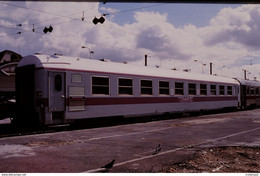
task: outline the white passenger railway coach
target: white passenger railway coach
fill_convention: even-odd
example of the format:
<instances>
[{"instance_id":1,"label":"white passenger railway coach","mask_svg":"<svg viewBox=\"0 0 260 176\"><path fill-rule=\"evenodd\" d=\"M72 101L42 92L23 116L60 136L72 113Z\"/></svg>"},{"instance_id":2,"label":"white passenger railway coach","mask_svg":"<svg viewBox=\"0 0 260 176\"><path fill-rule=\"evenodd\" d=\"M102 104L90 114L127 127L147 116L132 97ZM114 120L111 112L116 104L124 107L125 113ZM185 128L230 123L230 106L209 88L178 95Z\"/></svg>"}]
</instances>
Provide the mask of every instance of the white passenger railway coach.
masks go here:
<instances>
[{"instance_id":1,"label":"white passenger railway coach","mask_svg":"<svg viewBox=\"0 0 260 176\"><path fill-rule=\"evenodd\" d=\"M231 78L208 75L174 71L165 69L137 66L127 64L104 61L52 55L43 55L37 54L24 57L19 64L16 70L17 113L15 120L20 122L24 121L34 123L39 123L43 125L70 123L75 120L88 118L121 116L128 117L181 112L209 110L227 108L234 108L242 106L241 97L241 81ZM254 94L259 96L259 91L260 83L257 87L254 88Z\"/></svg>"}]
</instances>

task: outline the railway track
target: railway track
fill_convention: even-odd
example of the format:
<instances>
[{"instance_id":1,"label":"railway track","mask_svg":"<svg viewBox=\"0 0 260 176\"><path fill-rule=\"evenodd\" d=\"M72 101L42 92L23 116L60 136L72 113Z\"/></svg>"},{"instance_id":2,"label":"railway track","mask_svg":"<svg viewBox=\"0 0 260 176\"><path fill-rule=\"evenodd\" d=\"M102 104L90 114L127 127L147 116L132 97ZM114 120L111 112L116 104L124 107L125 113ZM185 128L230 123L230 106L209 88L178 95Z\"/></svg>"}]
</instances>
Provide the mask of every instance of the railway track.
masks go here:
<instances>
[{"instance_id":1,"label":"railway track","mask_svg":"<svg viewBox=\"0 0 260 176\"><path fill-rule=\"evenodd\" d=\"M36 128L30 128L16 127L9 123L0 124L0 138L16 136L30 135L46 133L52 133L62 131L66 131L84 129L96 128L112 126L122 125L126 124L139 123L158 120L163 120L181 117L190 116L191 116L191 114L183 113L181 114L176 114L173 116L168 116L170 115L164 116L146 116L135 118L112 117L110 118L101 118L85 119L76 121L72 124L53 125L38 129Z\"/></svg>"},{"instance_id":2,"label":"railway track","mask_svg":"<svg viewBox=\"0 0 260 176\"><path fill-rule=\"evenodd\" d=\"M10 124L1 124L0 127L0 138L16 136L32 135L36 134L51 133L62 131L65 131L70 130L69 125L65 125L59 126L60 125L54 126L52 126L40 129L25 128L21 128L19 129L15 128Z\"/></svg>"},{"instance_id":3,"label":"railway track","mask_svg":"<svg viewBox=\"0 0 260 176\"><path fill-rule=\"evenodd\" d=\"M36 134L49 133L53 133L63 131L70 131L74 130L87 129L104 127L122 125L126 124L141 123L152 121L164 120L177 118L192 117L200 115L202 115L202 113L194 112L190 113L180 113L170 114L151 116L133 117L129 118L120 117L116 117L106 118L108 117L101 118L97 118L78 120L71 124L53 125L38 129L36 128L25 128L21 127L19 128L15 127L10 123L0 124L0 138L15 136L32 135ZM227 110L225 111L207 111L203 113L204 115L211 114L216 114L223 113L234 112L234 110L230 111L231 110Z\"/></svg>"}]
</instances>

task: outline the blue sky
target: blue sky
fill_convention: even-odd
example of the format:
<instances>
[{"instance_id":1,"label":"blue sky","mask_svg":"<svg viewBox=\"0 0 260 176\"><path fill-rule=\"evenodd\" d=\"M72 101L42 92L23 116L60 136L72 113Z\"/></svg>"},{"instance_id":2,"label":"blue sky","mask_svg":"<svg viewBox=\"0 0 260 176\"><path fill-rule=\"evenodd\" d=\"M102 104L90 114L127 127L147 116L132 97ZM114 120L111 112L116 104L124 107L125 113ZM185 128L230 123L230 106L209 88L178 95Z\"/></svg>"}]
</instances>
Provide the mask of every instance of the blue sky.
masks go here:
<instances>
[{"instance_id":1,"label":"blue sky","mask_svg":"<svg viewBox=\"0 0 260 176\"><path fill-rule=\"evenodd\" d=\"M215 16L222 9L228 7L235 8L241 6L241 4L202 4L196 3L198 4L190 3L108 3L104 5L102 3L100 6L117 9L121 11L126 11L128 12L121 13L115 16L114 21L117 23L122 25L126 23L130 23L134 21L133 15L135 11L128 11L126 10L145 7L142 9L137 9L140 11L157 11L161 13L168 13L168 21L177 27L179 26L183 26L190 23L198 27L207 26L211 18Z\"/></svg>"},{"instance_id":2,"label":"blue sky","mask_svg":"<svg viewBox=\"0 0 260 176\"><path fill-rule=\"evenodd\" d=\"M180 71L184 69L191 69L192 72L201 72L201 63L205 63L205 73L209 72L209 63L212 62L214 66L214 73L218 75L242 77L243 75L242 69L248 69L254 75L259 76L260 64L260 41L260 5L234 4L196 4L164 3L122 3L74 2L38 2L0 1L0 51L7 49L20 53L23 56L35 53L42 53L46 54L61 53L68 56L90 58L90 51L95 51L92 54L92 59L99 59L106 58L116 62L121 62L126 61L133 64L143 65L144 55L149 55L149 66L153 67L158 66L164 69L172 69L173 67ZM108 13L103 24L93 24L94 17L100 18L103 13ZM43 33L43 28L53 26L53 32ZM82 22L83 11L85 19ZM36 32L31 32L34 27ZM193 62L198 59L201 62Z\"/></svg>"}]
</instances>

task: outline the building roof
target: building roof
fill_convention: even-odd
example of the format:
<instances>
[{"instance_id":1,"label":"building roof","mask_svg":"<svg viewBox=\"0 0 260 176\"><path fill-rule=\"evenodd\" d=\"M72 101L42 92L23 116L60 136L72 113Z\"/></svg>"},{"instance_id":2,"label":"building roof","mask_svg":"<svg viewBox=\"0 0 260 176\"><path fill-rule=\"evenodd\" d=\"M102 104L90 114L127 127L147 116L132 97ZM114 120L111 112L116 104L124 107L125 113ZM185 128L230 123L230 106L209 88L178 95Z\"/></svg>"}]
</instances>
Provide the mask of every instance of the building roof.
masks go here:
<instances>
[{"instance_id":1,"label":"building roof","mask_svg":"<svg viewBox=\"0 0 260 176\"><path fill-rule=\"evenodd\" d=\"M20 60L21 60L22 56L19 54L15 52L9 50L5 50L1 52L0 53L0 63L1 61L5 55L5 54L9 53L11 56L12 57L16 58L14 59L15 61ZM9 59L14 60L12 58Z\"/></svg>"}]
</instances>

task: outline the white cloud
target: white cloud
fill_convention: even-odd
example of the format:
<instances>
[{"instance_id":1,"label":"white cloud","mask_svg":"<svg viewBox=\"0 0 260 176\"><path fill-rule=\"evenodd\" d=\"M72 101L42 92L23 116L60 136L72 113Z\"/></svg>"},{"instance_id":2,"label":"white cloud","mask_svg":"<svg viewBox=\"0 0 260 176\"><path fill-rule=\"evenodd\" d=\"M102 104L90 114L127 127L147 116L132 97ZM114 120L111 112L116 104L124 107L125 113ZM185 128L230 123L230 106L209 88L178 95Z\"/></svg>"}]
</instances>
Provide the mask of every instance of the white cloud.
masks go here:
<instances>
[{"instance_id":1,"label":"white cloud","mask_svg":"<svg viewBox=\"0 0 260 176\"><path fill-rule=\"evenodd\" d=\"M202 27L196 27L196 24L189 24L184 26L176 27L170 23L168 14L164 12L150 11L138 11L134 12L134 21L121 25L117 24L114 20L114 15L120 15L119 10L105 7L103 4L100 8L98 3L91 3L79 2L75 3L53 2L5 2L5 4L17 4L26 8L23 8L7 5L0 7L1 12L0 15L0 28L0 50L9 49L18 52L19 45L23 55L39 52L50 54L57 53L61 53L67 55L83 57L89 57L89 50L95 51L91 58L99 59L104 57L112 60L121 62L126 61L138 64L143 64L144 54L149 55L149 65L159 65L166 68L171 68L175 67L180 70L189 68L193 71L198 72L202 71L202 64L193 62L194 58L208 64L205 68L205 73L208 72L210 62L214 63L213 66L213 72L220 75L237 76L243 77L242 70L248 62L241 62L246 61L255 60L260 54L258 50L260 43L260 5L243 5L237 8L224 8L214 17L210 20L209 25ZM99 18L102 13L109 13L113 14L105 17L106 21L102 24L93 25L92 21L95 16ZM254 64L245 69L251 69L252 74L259 74L259 65ZM45 26L48 28L51 24L54 28L53 32L45 34L42 31ZM32 24L35 24L36 32L32 32ZM83 10L85 19L81 21ZM22 23L22 28L16 25ZM22 34L15 34L21 30ZM88 47L83 49L82 46Z\"/></svg>"},{"instance_id":2,"label":"white cloud","mask_svg":"<svg viewBox=\"0 0 260 176\"><path fill-rule=\"evenodd\" d=\"M211 20L208 33L208 40L204 41L209 45L214 45L219 43L231 41L243 44L247 47L258 47L260 44L260 33L259 35L260 23L259 21L260 17L260 6L256 5L245 5L235 9L227 8L221 10L217 16Z\"/></svg>"},{"instance_id":3,"label":"white cloud","mask_svg":"<svg viewBox=\"0 0 260 176\"><path fill-rule=\"evenodd\" d=\"M135 20L140 23L140 21L143 25L144 26L148 26L146 25L152 26L160 24L163 24L167 22L167 13L162 14L158 12L135 12L134 17Z\"/></svg>"},{"instance_id":4,"label":"white cloud","mask_svg":"<svg viewBox=\"0 0 260 176\"><path fill-rule=\"evenodd\" d=\"M256 60L259 56L260 53L258 49L260 45L260 36L259 32L260 26L260 5L244 5L237 8L225 8L220 11L215 17L211 19L209 26L206 26L200 29L204 35L202 38L204 42L204 48L208 50L206 52L209 57L210 55L215 59L214 63L221 63L232 66L233 68L228 70L224 68L229 72L228 75L233 77L237 75L243 78L242 70L245 64L249 64L249 60ZM251 70L253 76L254 75L259 76L259 66L255 65L249 67L248 69ZM230 71L232 69L233 73Z\"/></svg>"},{"instance_id":5,"label":"white cloud","mask_svg":"<svg viewBox=\"0 0 260 176\"><path fill-rule=\"evenodd\" d=\"M100 11L103 11L107 13L112 13L112 14L120 12L120 10L112 8L107 8L103 6L104 7L99 8Z\"/></svg>"}]
</instances>

